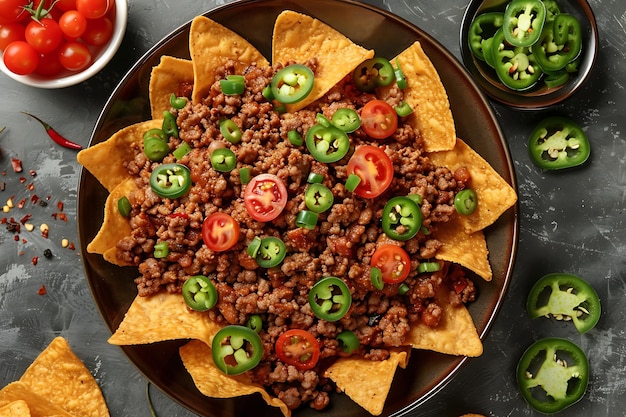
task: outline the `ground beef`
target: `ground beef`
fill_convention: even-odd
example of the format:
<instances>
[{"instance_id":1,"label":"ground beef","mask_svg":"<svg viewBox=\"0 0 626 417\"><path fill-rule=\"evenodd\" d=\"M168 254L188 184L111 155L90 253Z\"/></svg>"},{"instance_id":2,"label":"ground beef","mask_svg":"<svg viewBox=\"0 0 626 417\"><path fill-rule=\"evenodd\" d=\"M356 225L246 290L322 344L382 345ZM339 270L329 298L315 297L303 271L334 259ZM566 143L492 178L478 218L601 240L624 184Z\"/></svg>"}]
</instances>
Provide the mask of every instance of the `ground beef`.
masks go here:
<instances>
[{"instance_id":1,"label":"ground beef","mask_svg":"<svg viewBox=\"0 0 626 417\"><path fill-rule=\"evenodd\" d=\"M336 338L344 329L356 333L361 345L353 354L373 360L383 360L389 357L389 348L404 345L412 324L419 322L436 327L443 311L434 299L439 287L448 286L452 305L473 301L477 290L462 268L447 265L438 272L418 274L418 264L432 259L442 244L427 233L455 216L454 197L470 179L468 169L451 170L433 164L423 152L421 133L401 121L395 134L383 142L369 140L361 128L350 135L353 147L368 143L381 147L393 162L394 178L386 193L375 199L360 198L345 189L347 158L332 164L319 163L304 147L291 144L287 137L289 131L296 131L303 135L316 123L316 115L322 114L330 120L337 109L346 107L358 110L375 95L358 92L348 76L314 104L294 114L280 114L262 93L278 68L250 66L244 73L247 89L242 95L225 96L216 81L202 102L171 110L176 116L180 136L170 138L170 148L174 149L186 141L192 150L179 161L170 153L162 163L179 162L190 168L193 185L186 196L173 200L159 197L150 189L149 176L158 164L147 159L140 146L134 146L135 158L127 164L128 173L134 178L138 189L129 196L132 208L129 221L133 234L117 243L118 258L138 266L139 276L135 279L140 297L164 291L179 293L183 284L190 276L201 274L210 277L218 289L219 303L206 315L218 323L244 325L252 314L263 317L264 326L261 335L266 350L260 366L248 372L252 380L266 386L291 409L307 404L316 410L328 406L332 384L319 373L334 358L348 355L340 349ZM245 188L238 173L245 168L254 176L263 173L275 174L285 182L290 197L284 212L273 222L262 223L250 218L242 199ZM380 224L383 207L390 196L418 194L422 200L423 229L414 237L404 242L393 241L382 232ZM337 322L331 323L316 318L306 299L312 285L325 276L341 277L352 292L351 310ZM319 340L322 359L313 370L299 370L280 361L272 349L279 335L291 328L306 329ZM376 248L387 243L401 245L411 257L411 272L402 285L406 291L399 295L400 284L388 284L381 290L375 290L370 278L370 260ZM303 195L309 173L319 173L334 195L334 206L320 215L315 230L296 227L295 218L304 207ZM214 252L203 245L202 224L207 215L224 211L240 224L239 242L228 252ZM256 236L278 236L285 242L288 254L280 267L264 269L247 253L247 247ZM210 165L209 156L215 149L228 147L237 154L237 167L229 173L218 172ZM243 132L241 142L232 145L221 136L219 122L226 118L233 120ZM402 90L394 88L381 98L395 106L404 100ZM157 260L151 255L157 242L167 242L170 251L166 257ZM218 71L218 79L235 72L235 63L229 63ZM187 96L192 92L188 85L182 85L177 93ZM315 71L316 61L305 63Z\"/></svg>"}]
</instances>

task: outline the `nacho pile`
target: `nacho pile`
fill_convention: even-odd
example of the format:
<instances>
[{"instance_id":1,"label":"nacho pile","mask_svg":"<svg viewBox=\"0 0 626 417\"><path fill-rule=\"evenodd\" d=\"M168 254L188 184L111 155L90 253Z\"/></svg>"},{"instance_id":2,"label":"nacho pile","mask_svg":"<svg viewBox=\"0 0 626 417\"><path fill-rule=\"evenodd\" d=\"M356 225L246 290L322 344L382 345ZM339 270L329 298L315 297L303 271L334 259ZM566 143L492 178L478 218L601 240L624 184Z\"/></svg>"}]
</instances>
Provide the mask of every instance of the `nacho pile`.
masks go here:
<instances>
[{"instance_id":1,"label":"nacho pile","mask_svg":"<svg viewBox=\"0 0 626 417\"><path fill-rule=\"evenodd\" d=\"M144 131L163 126L163 113L171 109L170 94L181 95L181 86L190 87L191 104L201 103L219 77L220 67L233 64L238 73L250 66L265 68L271 63L241 36L205 17L197 17L191 24L189 43L191 61L164 56L152 72L149 94L153 119L124 128L105 141L80 152L77 159L110 193L105 206L102 228L87 248L89 252L103 255L105 260L116 265L134 265L129 260L119 258L118 243L132 234L128 220L121 215L117 205L120 198L132 196L137 190L139 181L127 172L136 149L141 147ZM401 63L407 82L403 92L405 100L414 111L405 119L418 133L427 157L436 165L453 170L468 168L471 178L469 185L477 194L479 203L476 211L468 216L456 216L434 229L433 235L441 244L435 255L435 260L459 265L488 281L492 279L484 231L517 201L515 190L477 153L457 137L447 95L435 68L424 52L418 41L389 61ZM252 381L245 373L234 376L224 374L211 359L212 343L223 324L215 322L205 313L190 310L179 293L161 293L137 297L109 343L121 345L145 344L174 339L191 340L179 350L184 364L202 394L219 399L260 393L269 405L279 408L286 417L293 411L263 386ZM381 414L397 368L407 366L412 348L431 350L451 355L476 356L482 354L482 345L471 316L464 305L453 306L448 303L448 290L442 289L431 297L444 308L436 328L420 323L412 324L403 346L391 349L388 359L373 360L347 355L333 362L324 373L338 388L373 415ZM356 44L339 32L319 20L291 11L285 11L278 16L274 25L271 64L284 66L291 62L303 63L315 59L315 83L306 99L285 105L283 117L287 118L324 97L362 62L373 57L376 52ZM393 94L391 86L381 94Z\"/></svg>"},{"instance_id":2,"label":"nacho pile","mask_svg":"<svg viewBox=\"0 0 626 417\"><path fill-rule=\"evenodd\" d=\"M105 400L97 383L89 371L78 357L72 351L66 340L61 337L57 337L48 346L33 362L27 369L18 381L9 384L0 390L0 417L24 417L28 416L37 417L57 416L72 417L108 417L109 413Z\"/></svg>"}]
</instances>

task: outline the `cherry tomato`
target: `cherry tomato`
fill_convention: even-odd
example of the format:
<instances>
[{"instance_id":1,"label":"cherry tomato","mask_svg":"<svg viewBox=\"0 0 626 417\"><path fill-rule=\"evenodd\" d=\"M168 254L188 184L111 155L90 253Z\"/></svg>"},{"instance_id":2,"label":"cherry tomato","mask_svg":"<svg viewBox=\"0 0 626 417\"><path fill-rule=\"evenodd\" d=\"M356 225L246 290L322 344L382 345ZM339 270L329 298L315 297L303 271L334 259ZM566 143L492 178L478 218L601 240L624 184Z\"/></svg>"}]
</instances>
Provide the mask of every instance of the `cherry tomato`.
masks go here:
<instances>
[{"instance_id":1,"label":"cherry tomato","mask_svg":"<svg viewBox=\"0 0 626 417\"><path fill-rule=\"evenodd\" d=\"M371 259L370 266L379 268L382 273L382 280L387 283L392 284L400 283L406 279L410 271L410 258L407 252L399 246L392 244L384 244L376 249Z\"/></svg>"},{"instance_id":2,"label":"cherry tomato","mask_svg":"<svg viewBox=\"0 0 626 417\"><path fill-rule=\"evenodd\" d=\"M384 101L380 100L370 100L361 110L361 126L367 135L375 139L383 139L389 137L396 131L398 122L397 114L391 105Z\"/></svg>"},{"instance_id":3,"label":"cherry tomato","mask_svg":"<svg viewBox=\"0 0 626 417\"><path fill-rule=\"evenodd\" d=\"M291 329L281 334L275 344L275 349L277 357L286 364L295 366L298 370L305 370L312 369L318 362L320 354L320 349L319 344L315 337L307 331L299 329Z\"/></svg>"},{"instance_id":4,"label":"cherry tomato","mask_svg":"<svg viewBox=\"0 0 626 417\"><path fill-rule=\"evenodd\" d=\"M82 36L85 31L87 27L87 19L81 14L75 10L69 10L64 13L59 19L59 26L61 30L66 37L70 39L76 39Z\"/></svg>"},{"instance_id":5,"label":"cherry tomato","mask_svg":"<svg viewBox=\"0 0 626 417\"><path fill-rule=\"evenodd\" d=\"M39 60L39 55L35 49L25 41L16 41L9 44L5 49L3 55L3 59L6 66L13 73L20 75L27 75L33 72L37 67Z\"/></svg>"},{"instance_id":6,"label":"cherry tomato","mask_svg":"<svg viewBox=\"0 0 626 417\"><path fill-rule=\"evenodd\" d=\"M59 8L60 10L65 11L76 10L76 0L57 0L55 4L55 6Z\"/></svg>"},{"instance_id":7,"label":"cherry tomato","mask_svg":"<svg viewBox=\"0 0 626 417\"><path fill-rule=\"evenodd\" d=\"M21 21L29 17L29 12L24 11L23 7L27 5L29 1L21 0L0 0L0 22L7 23L13 23Z\"/></svg>"},{"instance_id":8,"label":"cherry tomato","mask_svg":"<svg viewBox=\"0 0 626 417\"><path fill-rule=\"evenodd\" d=\"M273 220L280 215L287 203L287 190L282 180L274 174L260 174L252 179L246 186L244 194L244 200L245 206L250 216L257 221L266 222Z\"/></svg>"},{"instance_id":9,"label":"cherry tomato","mask_svg":"<svg viewBox=\"0 0 626 417\"><path fill-rule=\"evenodd\" d=\"M113 22L107 17L99 19L92 19L88 20L86 29L82 36L83 41L89 45L96 46L100 46L106 44L111 39L113 32Z\"/></svg>"},{"instance_id":10,"label":"cherry tomato","mask_svg":"<svg viewBox=\"0 0 626 417\"><path fill-rule=\"evenodd\" d=\"M39 64L34 72L42 76L48 77L52 77L57 75L64 71L64 67L60 63L58 55L56 51L46 54L39 54Z\"/></svg>"},{"instance_id":11,"label":"cherry tomato","mask_svg":"<svg viewBox=\"0 0 626 417\"><path fill-rule=\"evenodd\" d=\"M109 9L111 2L110 0L76 0L76 10L82 14L89 19L97 19L105 16Z\"/></svg>"},{"instance_id":12,"label":"cherry tomato","mask_svg":"<svg viewBox=\"0 0 626 417\"><path fill-rule=\"evenodd\" d=\"M63 39L63 33L57 22L50 18L45 18L38 21L32 21L27 24L25 31L25 36L26 40L34 49L40 53L48 53L53 51L59 47Z\"/></svg>"},{"instance_id":13,"label":"cherry tomato","mask_svg":"<svg viewBox=\"0 0 626 417\"><path fill-rule=\"evenodd\" d=\"M25 41L24 32L24 25L17 23L9 23L5 24L0 24L0 51L4 51L4 50L11 42L16 41Z\"/></svg>"},{"instance_id":14,"label":"cherry tomato","mask_svg":"<svg viewBox=\"0 0 626 417\"><path fill-rule=\"evenodd\" d=\"M235 219L226 213L218 212L208 216L204 221L202 227L202 234L205 245L211 250L218 252L226 251L234 246L238 241L240 234L240 229L239 225Z\"/></svg>"},{"instance_id":15,"label":"cherry tomato","mask_svg":"<svg viewBox=\"0 0 626 417\"><path fill-rule=\"evenodd\" d=\"M357 175L361 180L354 192L357 195L364 198L374 198L382 194L388 188L392 181L394 172L391 160L382 149L371 145L364 145L357 148L348 163L347 169L348 173Z\"/></svg>"},{"instance_id":16,"label":"cherry tomato","mask_svg":"<svg viewBox=\"0 0 626 417\"><path fill-rule=\"evenodd\" d=\"M59 60L63 66L65 68L71 71L79 71L90 65L92 58L91 53L87 46L80 42L76 41L70 41L63 44L59 49L58 54Z\"/></svg>"}]
</instances>

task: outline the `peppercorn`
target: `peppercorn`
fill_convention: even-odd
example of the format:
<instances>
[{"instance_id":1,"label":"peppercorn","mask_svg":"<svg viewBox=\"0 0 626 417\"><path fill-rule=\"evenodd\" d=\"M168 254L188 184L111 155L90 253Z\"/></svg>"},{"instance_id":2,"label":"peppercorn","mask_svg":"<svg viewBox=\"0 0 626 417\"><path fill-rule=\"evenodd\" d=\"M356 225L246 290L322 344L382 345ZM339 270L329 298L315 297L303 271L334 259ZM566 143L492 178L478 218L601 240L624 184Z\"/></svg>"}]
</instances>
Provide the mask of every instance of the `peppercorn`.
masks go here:
<instances>
[{"instance_id":1,"label":"peppercorn","mask_svg":"<svg viewBox=\"0 0 626 417\"><path fill-rule=\"evenodd\" d=\"M47 258L49 259L52 258L53 255L51 250L48 248L43 251L43 255Z\"/></svg>"}]
</instances>

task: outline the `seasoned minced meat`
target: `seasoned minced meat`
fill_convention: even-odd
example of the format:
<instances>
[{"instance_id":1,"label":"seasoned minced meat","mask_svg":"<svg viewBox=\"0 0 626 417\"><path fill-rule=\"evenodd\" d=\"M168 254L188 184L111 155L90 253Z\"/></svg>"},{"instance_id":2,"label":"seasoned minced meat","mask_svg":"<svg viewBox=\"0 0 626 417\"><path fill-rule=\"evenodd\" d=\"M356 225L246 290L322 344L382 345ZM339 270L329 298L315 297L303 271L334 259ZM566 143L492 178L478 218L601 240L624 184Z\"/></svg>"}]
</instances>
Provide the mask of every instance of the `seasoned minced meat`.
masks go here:
<instances>
[{"instance_id":1,"label":"seasoned minced meat","mask_svg":"<svg viewBox=\"0 0 626 417\"><path fill-rule=\"evenodd\" d=\"M354 148L367 143L382 148L393 163L394 177L389 189L377 199L363 199L345 189L347 157L333 164L320 163L302 146L292 145L286 136L292 129L303 135L316 123L316 114L322 114L329 120L337 109L346 107L358 110L376 95L358 92L348 76L314 104L294 114L280 114L262 94L277 69L251 66L244 73L247 89L241 96L225 96L216 81L203 102L172 111L177 117L180 138L169 138L172 150L184 141L193 149L178 162L171 153L162 163L179 162L189 167L193 184L187 195L175 200L158 197L149 186L150 173L158 164L147 159L139 145L134 148L136 156L126 167L139 188L129 197L132 207L130 222L133 234L117 244L119 258L139 266L139 276L135 279L140 297L161 291L180 292L182 284L192 275L207 275L215 284L220 298L216 307L206 313L210 319L223 324L244 324L252 314L262 315L264 326L261 335L266 350L261 365L248 372L253 381L261 383L293 409L305 404L319 410L325 407L334 388L318 371L332 359L347 354L340 350L336 337L343 330L352 330L362 344L353 354L373 360L383 360L389 356L389 348L403 345L411 325L418 321L436 327L443 310L433 298L442 284L450 288L450 303L456 304L473 300L477 290L461 268L445 266L439 272L417 274L418 265L434 257L441 244L428 233L455 216L453 198L470 179L467 170L452 171L434 165L422 151L421 133L400 121L396 134L384 141L373 141L360 129L349 135ZM253 176L264 173L276 174L286 185L290 199L281 215L272 222L263 223L250 218L243 201L244 186L238 172L245 167ZM392 195L419 194L422 198L423 230L405 243L391 240L381 230L381 214L385 203ZM353 300L349 312L337 322L331 323L316 318L307 301L308 291L315 282L326 276L341 277L349 287ZM377 247L387 242L402 246L411 255L411 272L403 284L406 293L398 295L400 284L386 285L379 291L373 287L370 277L370 260ZM302 371L281 362L272 349L279 335L290 328L306 329L319 340L322 358L315 369ZM323 176L323 183L334 192L334 206L320 215L314 230L295 227L296 214L304 208L303 195L308 175L313 172ZM229 213L240 225L239 242L230 251L215 253L202 243L202 221L214 212ZM278 236L284 241L288 253L280 267L262 269L245 249L255 236ZM238 161L235 169L228 173L216 172L209 163L209 155L214 149L227 147L234 151ZM233 146L219 132L219 121L225 118L233 120L243 132L241 142ZM403 91L394 87L382 98L394 106L403 100ZM151 254L157 242L167 242L170 250L168 257L156 259ZM218 70L218 79L234 73L234 62ZM179 92L191 93L188 86L181 86ZM312 60L306 63L315 71L316 61Z\"/></svg>"}]
</instances>

